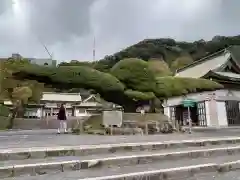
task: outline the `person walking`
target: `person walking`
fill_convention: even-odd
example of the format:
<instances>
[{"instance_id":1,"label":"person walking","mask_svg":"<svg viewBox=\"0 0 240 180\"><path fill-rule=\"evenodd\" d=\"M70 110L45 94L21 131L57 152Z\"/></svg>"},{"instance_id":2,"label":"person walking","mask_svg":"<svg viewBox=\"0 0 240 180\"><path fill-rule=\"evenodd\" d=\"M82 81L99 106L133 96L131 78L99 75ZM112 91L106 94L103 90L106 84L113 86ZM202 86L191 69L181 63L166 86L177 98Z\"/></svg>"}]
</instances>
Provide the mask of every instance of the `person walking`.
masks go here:
<instances>
[{"instance_id":1,"label":"person walking","mask_svg":"<svg viewBox=\"0 0 240 180\"><path fill-rule=\"evenodd\" d=\"M68 133L67 128L67 124L66 111L64 105L65 104L61 104L58 114L57 119L58 119L60 123L59 122L59 127L57 133L60 134L61 129L64 129L64 132L65 134Z\"/></svg>"}]
</instances>

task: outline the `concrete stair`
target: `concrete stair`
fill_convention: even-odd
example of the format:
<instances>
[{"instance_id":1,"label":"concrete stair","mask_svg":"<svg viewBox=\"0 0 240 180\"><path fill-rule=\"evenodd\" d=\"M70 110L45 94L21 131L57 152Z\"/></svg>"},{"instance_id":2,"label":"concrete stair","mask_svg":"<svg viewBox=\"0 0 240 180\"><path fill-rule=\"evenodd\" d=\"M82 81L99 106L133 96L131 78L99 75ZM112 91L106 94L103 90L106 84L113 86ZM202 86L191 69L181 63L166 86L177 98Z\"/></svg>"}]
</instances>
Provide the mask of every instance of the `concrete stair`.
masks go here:
<instances>
[{"instance_id":1,"label":"concrete stair","mask_svg":"<svg viewBox=\"0 0 240 180\"><path fill-rule=\"evenodd\" d=\"M45 148L21 148L9 150L0 149L0 179L11 180L42 180L49 179L53 180L57 179L66 180L79 180L83 179L88 180L99 180L142 179L170 179L189 178L196 174L211 172L227 172L240 169L240 138L223 138L219 139L190 140L178 141L152 142L113 144L93 145L67 147Z\"/></svg>"}]
</instances>

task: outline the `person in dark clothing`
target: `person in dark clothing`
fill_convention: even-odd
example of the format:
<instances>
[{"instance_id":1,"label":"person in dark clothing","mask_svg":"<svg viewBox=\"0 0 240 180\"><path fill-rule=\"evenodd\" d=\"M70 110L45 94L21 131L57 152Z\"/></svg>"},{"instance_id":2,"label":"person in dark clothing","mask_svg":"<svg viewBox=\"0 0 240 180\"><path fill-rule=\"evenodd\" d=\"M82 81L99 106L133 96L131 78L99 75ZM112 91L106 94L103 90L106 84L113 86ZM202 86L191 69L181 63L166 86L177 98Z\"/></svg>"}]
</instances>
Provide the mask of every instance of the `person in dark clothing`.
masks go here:
<instances>
[{"instance_id":1,"label":"person in dark clothing","mask_svg":"<svg viewBox=\"0 0 240 180\"><path fill-rule=\"evenodd\" d=\"M61 104L58 114L57 119L58 119L60 123L59 124L58 132L56 133L60 134L60 130L63 129L64 129L64 133L67 133L67 122L66 122L67 120L66 115L66 111L64 105L65 104Z\"/></svg>"}]
</instances>

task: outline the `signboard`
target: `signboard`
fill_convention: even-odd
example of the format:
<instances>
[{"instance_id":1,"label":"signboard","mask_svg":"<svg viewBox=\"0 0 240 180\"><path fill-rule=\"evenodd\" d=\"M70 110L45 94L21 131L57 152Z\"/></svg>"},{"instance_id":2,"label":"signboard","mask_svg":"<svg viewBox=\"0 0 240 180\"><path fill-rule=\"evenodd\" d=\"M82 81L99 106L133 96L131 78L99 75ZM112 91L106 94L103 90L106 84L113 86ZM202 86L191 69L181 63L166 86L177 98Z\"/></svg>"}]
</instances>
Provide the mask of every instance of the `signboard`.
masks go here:
<instances>
[{"instance_id":1,"label":"signboard","mask_svg":"<svg viewBox=\"0 0 240 180\"><path fill-rule=\"evenodd\" d=\"M184 99L182 102L183 106L186 107L194 107L196 102L195 101L195 100L188 98L190 99Z\"/></svg>"},{"instance_id":2,"label":"signboard","mask_svg":"<svg viewBox=\"0 0 240 180\"><path fill-rule=\"evenodd\" d=\"M122 111L103 111L103 125L106 127L114 126L121 127L122 125L122 118L123 120L122 113L123 115Z\"/></svg>"}]
</instances>

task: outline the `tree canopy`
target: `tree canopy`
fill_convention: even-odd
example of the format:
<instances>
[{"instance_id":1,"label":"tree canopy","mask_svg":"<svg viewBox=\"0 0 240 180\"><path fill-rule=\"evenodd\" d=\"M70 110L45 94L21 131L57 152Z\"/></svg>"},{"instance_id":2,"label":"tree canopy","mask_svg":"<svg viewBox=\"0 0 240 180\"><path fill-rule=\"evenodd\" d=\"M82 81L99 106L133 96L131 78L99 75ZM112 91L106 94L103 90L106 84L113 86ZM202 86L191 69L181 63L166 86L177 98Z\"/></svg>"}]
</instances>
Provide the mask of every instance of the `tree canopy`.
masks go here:
<instances>
[{"instance_id":1,"label":"tree canopy","mask_svg":"<svg viewBox=\"0 0 240 180\"><path fill-rule=\"evenodd\" d=\"M160 59L150 59L148 62L149 69L156 75L154 76L168 76L172 75L172 73L167 63L164 61Z\"/></svg>"},{"instance_id":2,"label":"tree canopy","mask_svg":"<svg viewBox=\"0 0 240 180\"><path fill-rule=\"evenodd\" d=\"M132 59L125 59L118 62L111 70L111 74L118 78L126 87L134 90L148 92L153 92L156 87L155 76L153 72L149 69L147 62L144 61L140 59L134 58L130 58Z\"/></svg>"},{"instance_id":3,"label":"tree canopy","mask_svg":"<svg viewBox=\"0 0 240 180\"><path fill-rule=\"evenodd\" d=\"M204 79L182 78L178 78L170 76L160 76L152 70L148 63L140 59L134 58L121 60L111 69L110 73L105 73L89 67L83 66L78 66L74 67L70 66L52 67L48 67L32 65L19 66L13 73L15 81L20 81L22 86L26 86L31 88L32 94L28 101L40 99L38 89L44 83L45 87L51 87L63 91L75 89L90 89L100 94L103 99L127 107L134 107L136 103L152 100L156 98L163 99L163 98L181 95L188 93L200 91L211 90L222 88L222 86L216 82ZM24 83L21 81L24 80Z\"/></svg>"},{"instance_id":4,"label":"tree canopy","mask_svg":"<svg viewBox=\"0 0 240 180\"><path fill-rule=\"evenodd\" d=\"M176 59L176 60L172 62L171 67L172 71L175 72L176 72L176 70L180 69L194 62L192 58L193 57L187 56L182 56Z\"/></svg>"},{"instance_id":5,"label":"tree canopy","mask_svg":"<svg viewBox=\"0 0 240 180\"><path fill-rule=\"evenodd\" d=\"M223 88L223 86L213 81L205 79L186 78L176 77L158 77L157 79L156 77L157 83L157 87L155 92L156 96L160 97L161 98L165 98L170 97L183 95L189 93L193 93L201 91L209 91Z\"/></svg>"}]
</instances>

